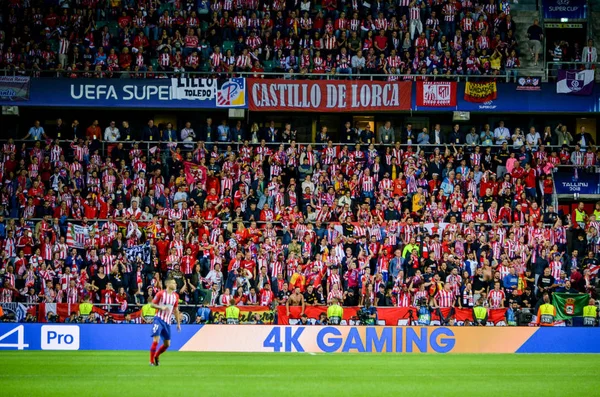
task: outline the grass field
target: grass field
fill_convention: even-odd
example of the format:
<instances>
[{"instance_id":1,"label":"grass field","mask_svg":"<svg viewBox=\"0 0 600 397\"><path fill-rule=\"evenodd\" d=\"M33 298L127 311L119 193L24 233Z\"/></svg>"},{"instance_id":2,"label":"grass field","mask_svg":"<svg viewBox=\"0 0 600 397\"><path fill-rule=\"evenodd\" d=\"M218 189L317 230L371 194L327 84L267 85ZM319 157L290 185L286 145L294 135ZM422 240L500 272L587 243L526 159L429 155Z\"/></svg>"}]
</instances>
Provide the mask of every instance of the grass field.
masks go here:
<instances>
[{"instance_id":1,"label":"grass field","mask_svg":"<svg viewBox=\"0 0 600 397\"><path fill-rule=\"evenodd\" d=\"M4 352L0 353L0 396L154 396L158 395L189 396L203 395L216 396L311 396L316 395L351 396L397 394L420 396L484 396L488 395L515 396L527 395L600 396L600 381L597 370L600 359L598 355L426 355L340 354L334 355L284 354L200 353L168 352L161 356L161 365L155 368L148 365L148 354L144 352Z\"/></svg>"}]
</instances>

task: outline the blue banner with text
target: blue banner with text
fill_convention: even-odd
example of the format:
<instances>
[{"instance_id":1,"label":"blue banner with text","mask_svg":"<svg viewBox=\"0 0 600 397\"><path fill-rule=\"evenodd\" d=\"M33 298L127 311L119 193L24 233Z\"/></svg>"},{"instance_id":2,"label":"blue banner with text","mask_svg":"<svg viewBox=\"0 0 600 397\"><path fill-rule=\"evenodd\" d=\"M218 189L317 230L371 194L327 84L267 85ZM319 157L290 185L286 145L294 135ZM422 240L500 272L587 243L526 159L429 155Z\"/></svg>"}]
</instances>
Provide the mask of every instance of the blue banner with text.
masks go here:
<instances>
[{"instance_id":1,"label":"blue banner with text","mask_svg":"<svg viewBox=\"0 0 600 397\"><path fill-rule=\"evenodd\" d=\"M583 170L577 170L577 172L572 171L555 173L554 176L554 181L556 189L556 193L560 195L567 194L592 195L600 195L600 174L584 172Z\"/></svg>"},{"instance_id":2,"label":"blue banner with text","mask_svg":"<svg viewBox=\"0 0 600 397\"><path fill-rule=\"evenodd\" d=\"M60 107L91 107L150 108L205 109L228 108L247 108L246 78L234 78L222 80L210 78L192 78L178 77L165 79L47 79L35 79L31 81L29 100L20 102L19 106ZM7 105L9 101L0 101L0 105Z\"/></svg>"},{"instance_id":3,"label":"blue banner with text","mask_svg":"<svg viewBox=\"0 0 600 397\"><path fill-rule=\"evenodd\" d=\"M544 19L557 19L568 18L569 20L580 19L587 19L587 4L586 0L543 0L543 11Z\"/></svg>"}]
</instances>

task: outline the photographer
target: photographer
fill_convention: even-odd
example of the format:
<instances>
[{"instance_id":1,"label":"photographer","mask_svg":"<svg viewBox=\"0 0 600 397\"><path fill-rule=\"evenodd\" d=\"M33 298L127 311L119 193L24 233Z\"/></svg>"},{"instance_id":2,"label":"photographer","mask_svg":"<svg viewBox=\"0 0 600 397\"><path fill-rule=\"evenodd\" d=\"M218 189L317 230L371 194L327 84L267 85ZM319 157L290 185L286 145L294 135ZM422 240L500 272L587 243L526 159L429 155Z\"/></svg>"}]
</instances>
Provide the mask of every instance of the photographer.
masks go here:
<instances>
[{"instance_id":1,"label":"photographer","mask_svg":"<svg viewBox=\"0 0 600 397\"><path fill-rule=\"evenodd\" d=\"M509 326L517 326L518 324L518 317L520 313L519 305L517 301L512 299L509 307L506 311L505 315L506 323Z\"/></svg>"},{"instance_id":2,"label":"photographer","mask_svg":"<svg viewBox=\"0 0 600 397\"><path fill-rule=\"evenodd\" d=\"M76 313L71 313L71 315L67 318L66 318L64 322L67 323L78 323L78 318Z\"/></svg>"},{"instance_id":3,"label":"photographer","mask_svg":"<svg viewBox=\"0 0 600 397\"><path fill-rule=\"evenodd\" d=\"M325 313L320 313L319 318L315 323L315 325L324 325L324 326L329 324L327 316Z\"/></svg>"},{"instance_id":4,"label":"photographer","mask_svg":"<svg viewBox=\"0 0 600 397\"><path fill-rule=\"evenodd\" d=\"M361 325L376 325L378 318L377 308L372 305L371 299L365 299L365 306L359 310L358 315Z\"/></svg>"},{"instance_id":5,"label":"photographer","mask_svg":"<svg viewBox=\"0 0 600 397\"><path fill-rule=\"evenodd\" d=\"M421 298L418 300L417 313L417 324L421 326L429 326L431 322L431 315L432 309L427 303L427 298ZM409 310L409 314L411 319L412 324L412 310Z\"/></svg>"},{"instance_id":6,"label":"photographer","mask_svg":"<svg viewBox=\"0 0 600 397\"><path fill-rule=\"evenodd\" d=\"M51 311L47 313L47 322L50 323L56 323L60 322L60 320L59 316L55 313Z\"/></svg>"},{"instance_id":7,"label":"photographer","mask_svg":"<svg viewBox=\"0 0 600 397\"><path fill-rule=\"evenodd\" d=\"M3 309L1 305L0 307L0 321L3 322L10 322L11 320L9 316L9 314L6 314ZM29 319L29 315L28 313L28 317ZM32 321L27 321L30 322Z\"/></svg>"},{"instance_id":8,"label":"photographer","mask_svg":"<svg viewBox=\"0 0 600 397\"><path fill-rule=\"evenodd\" d=\"M37 321L37 317L32 315L33 314L27 313L26 317L24 321L24 322L29 323L36 323ZM2 321L2 316L0 316L0 321ZM0 306L0 314L2 310Z\"/></svg>"}]
</instances>

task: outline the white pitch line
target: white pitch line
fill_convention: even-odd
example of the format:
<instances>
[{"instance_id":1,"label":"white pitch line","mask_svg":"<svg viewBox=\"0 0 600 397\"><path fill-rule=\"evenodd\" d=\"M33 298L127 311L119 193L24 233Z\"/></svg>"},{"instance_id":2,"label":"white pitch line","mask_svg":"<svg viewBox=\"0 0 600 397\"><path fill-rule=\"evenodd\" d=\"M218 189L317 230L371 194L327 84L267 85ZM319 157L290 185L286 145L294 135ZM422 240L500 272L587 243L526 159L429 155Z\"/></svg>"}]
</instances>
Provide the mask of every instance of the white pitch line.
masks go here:
<instances>
[{"instance_id":1,"label":"white pitch line","mask_svg":"<svg viewBox=\"0 0 600 397\"><path fill-rule=\"evenodd\" d=\"M46 374L0 374L0 379L29 378L68 378L72 379L73 376L68 374L54 374L50 375ZM472 378L472 374L444 374L436 373L434 374L412 374L405 376L408 378L438 378L441 376L450 376L454 378ZM156 377L160 370L154 368L148 367L148 371L154 373L138 374L118 374L113 376L121 378ZM280 378L283 376L276 374L236 374L236 377L249 378ZM494 374L495 377L505 378L524 377L531 377L531 374ZM389 374L373 374L368 377L375 378L389 379ZM334 378L355 378L357 375L336 374ZM211 378L221 377L226 378L230 378L231 374L210 374ZM178 374L177 378L184 377L197 378L198 374ZM572 374L571 377L588 377L588 374Z\"/></svg>"}]
</instances>

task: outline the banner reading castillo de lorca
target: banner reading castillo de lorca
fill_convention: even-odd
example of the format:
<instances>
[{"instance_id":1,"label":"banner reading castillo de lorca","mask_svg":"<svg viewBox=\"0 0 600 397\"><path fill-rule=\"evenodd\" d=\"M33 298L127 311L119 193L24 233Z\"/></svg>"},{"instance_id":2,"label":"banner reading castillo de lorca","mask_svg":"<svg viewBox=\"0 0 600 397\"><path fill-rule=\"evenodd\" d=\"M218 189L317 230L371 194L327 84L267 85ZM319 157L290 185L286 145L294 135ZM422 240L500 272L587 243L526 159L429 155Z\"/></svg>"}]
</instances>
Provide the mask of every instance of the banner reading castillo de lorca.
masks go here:
<instances>
[{"instance_id":1,"label":"banner reading castillo de lorca","mask_svg":"<svg viewBox=\"0 0 600 397\"><path fill-rule=\"evenodd\" d=\"M308 80L279 80L249 79L249 110L254 111L276 111L285 110L292 111L343 112L355 110L366 111L392 111L411 110L411 93L412 83L408 81L389 81L385 82L346 80L329 81L325 80L314 81Z\"/></svg>"},{"instance_id":2,"label":"banner reading castillo de lorca","mask_svg":"<svg viewBox=\"0 0 600 397\"><path fill-rule=\"evenodd\" d=\"M465 89L464 100L469 102L482 103L494 100L497 98L497 91L496 82L466 82Z\"/></svg>"}]
</instances>

